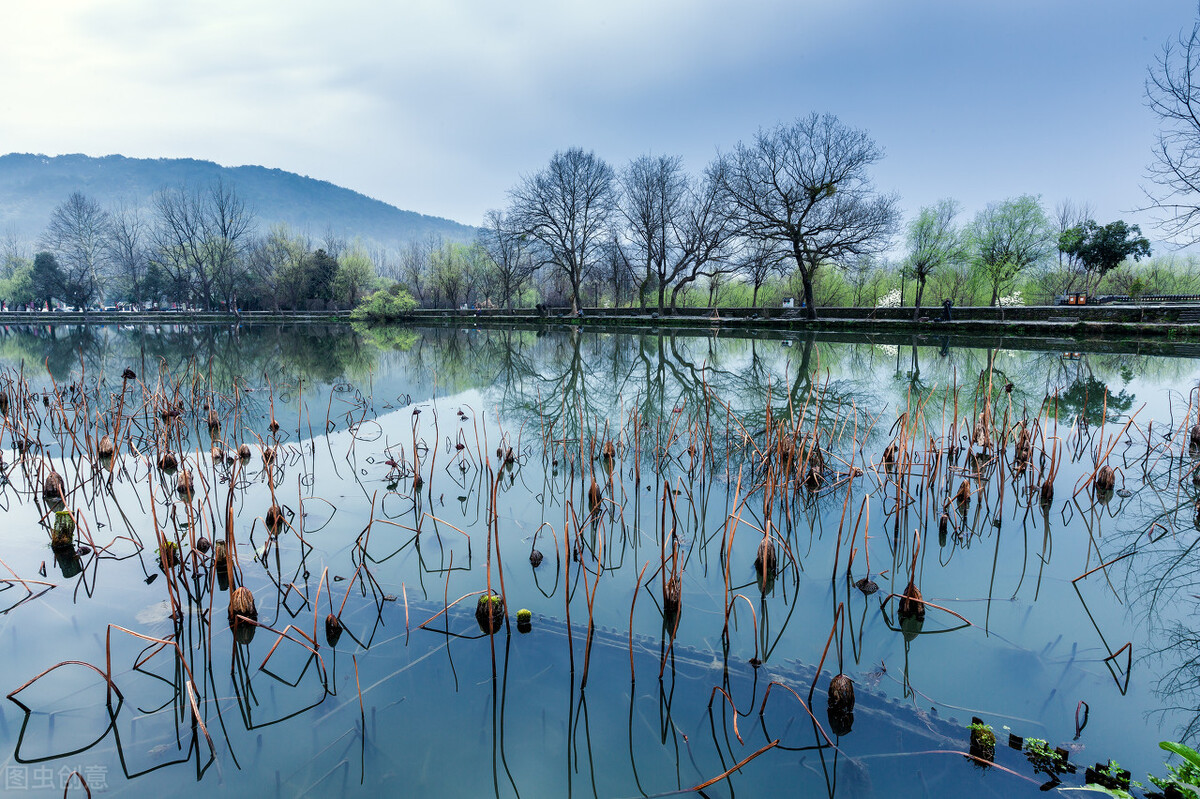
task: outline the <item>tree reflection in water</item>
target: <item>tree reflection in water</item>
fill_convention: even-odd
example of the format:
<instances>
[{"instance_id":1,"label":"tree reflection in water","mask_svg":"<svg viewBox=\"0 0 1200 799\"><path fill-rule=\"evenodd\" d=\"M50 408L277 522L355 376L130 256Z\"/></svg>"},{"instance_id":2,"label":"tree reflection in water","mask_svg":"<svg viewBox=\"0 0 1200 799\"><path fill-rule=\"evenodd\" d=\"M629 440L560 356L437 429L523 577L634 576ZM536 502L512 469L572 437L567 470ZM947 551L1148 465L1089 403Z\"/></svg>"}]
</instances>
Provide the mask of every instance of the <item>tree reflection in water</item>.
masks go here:
<instances>
[{"instance_id":1,"label":"tree reflection in water","mask_svg":"<svg viewBox=\"0 0 1200 799\"><path fill-rule=\"evenodd\" d=\"M961 343L947 338L657 332L645 336L576 327L352 330L334 325L131 329L73 326L10 328L0 338L11 437L35 441L25 456L7 451L14 574L6 617L59 632L30 641L14 623L0 631L23 656L2 672L17 686L57 660L105 660L127 704L96 713L88 756L109 758L149 789L180 760L209 780L214 762L241 792L378 790L405 773L430 792L648 794L691 788L768 749L708 789L768 793L785 783L847 796L902 782L918 768L960 791L994 786L931 753L965 749L965 732L932 714L968 711L1033 737L1064 738L1062 718L1084 696L1097 711L1083 739L1099 753L1136 761L1127 723L1148 709L1192 734L1196 661L1158 666L1198 643L1187 622L1193 600L1194 457L1182 449L1197 415L1191 362L1127 352L1012 351L995 339ZM41 486L50 467L61 473L88 552L54 557L62 576L29 578L44 554ZM485 590L505 594L505 616L532 607L532 635L479 623L466 608ZM258 626L225 630L221 594L241 585L254 591ZM853 721L819 711L833 670L859 683ZM169 446L195 478L194 499L179 493L152 456ZM23 761L54 736L37 711L12 743ZM62 620L113 626L101 655ZM121 454L107 470L91 459L92 443L103 432L117 438ZM200 537L224 544L237 568L222 569L196 545ZM1118 469L1112 497L1092 488L1102 464ZM1151 673L1172 708L1152 704L1141 668ZM765 542L778 559L770 574L752 565ZM246 441L256 446L247 462L225 454ZM1181 389L1180 395L1149 393L1155 381ZM159 565L173 542L182 566ZM687 607L671 612L668 584ZM1039 499L1057 469L1052 503ZM28 689L47 689L67 666ZM264 523L277 504L285 522Z\"/></svg>"}]
</instances>

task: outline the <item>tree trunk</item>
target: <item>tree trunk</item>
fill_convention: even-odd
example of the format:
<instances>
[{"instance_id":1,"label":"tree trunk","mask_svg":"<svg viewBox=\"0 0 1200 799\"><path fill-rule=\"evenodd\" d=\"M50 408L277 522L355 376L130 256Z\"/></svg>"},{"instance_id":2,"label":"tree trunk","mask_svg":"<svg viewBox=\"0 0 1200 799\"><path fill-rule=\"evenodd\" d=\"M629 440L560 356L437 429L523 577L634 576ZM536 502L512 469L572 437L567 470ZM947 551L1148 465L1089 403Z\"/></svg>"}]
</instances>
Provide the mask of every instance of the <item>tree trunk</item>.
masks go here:
<instances>
[{"instance_id":1,"label":"tree trunk","mask_svg":"<svg viewBox=\"0 0 1200 799\"><path fill-rule=\"evenodd\" d=\"M924 276L919 276L917 280L917 287L915 296L913 320L915 322L919 320L919 315L925 284L925 280Z\"/></svg>"},{"instance_id":2,"label":"tree trunk","mask_svg":"<svg viewBox=\"0 0 1200 799\"><path fill-rule=\"evenodd\" d=\"M802 269L801 271L807 315L808 320L816 320L817 316L813 296L813 291L812 272Z\"/></svg>"},{"instance_id":3,"label":"tree trunk","mask_svg":"<svg viewBox=\"0 0 1200 799\"><path fill-rule=\"evenodd\" d=\"M998 284L994 284L993 288L993 292L990 303L990 307L996 307L998 300Z\"/></svg>"}]
</instances>

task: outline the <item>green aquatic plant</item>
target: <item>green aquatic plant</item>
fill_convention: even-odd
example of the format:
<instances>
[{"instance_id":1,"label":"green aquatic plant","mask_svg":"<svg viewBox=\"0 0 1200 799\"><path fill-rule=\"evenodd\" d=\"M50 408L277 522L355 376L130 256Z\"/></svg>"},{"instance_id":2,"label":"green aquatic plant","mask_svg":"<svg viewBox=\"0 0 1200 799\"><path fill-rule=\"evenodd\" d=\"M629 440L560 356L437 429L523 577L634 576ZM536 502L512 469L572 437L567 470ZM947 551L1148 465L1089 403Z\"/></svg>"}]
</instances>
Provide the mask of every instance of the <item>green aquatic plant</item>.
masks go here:
<instances>
[{"instance_id":1,"label":"green aquatic plant","mask_svg":"<svg viewBox=\"0 0 1200 799\"><path fill-rule=\"evenodd\" d=\"M1024 750L1026 757L1030 763L1034 766L1035 772L1041 772L1054 777L1063 765L1063 757L1052 748L1046 740L1035 738L1026 738Z\"/></svg>"},{"instance_id":2,"label":"green aquatic plant","mask_svg":"<svg viewBox=\"0 0 1200 799\"><path fill-rule=\"evenodd\" d=\"M1179 794L1187 799L1196 799L1200 794L1200 754L1193 749L1180 743L1164 741L1159 743L1161 748L1180 756L1183 762L1177 764L1166 764L1167 777L1148 776L1149 781L1165 793L1169 786L1173 786Z\"/></svg>"}]
</instances>

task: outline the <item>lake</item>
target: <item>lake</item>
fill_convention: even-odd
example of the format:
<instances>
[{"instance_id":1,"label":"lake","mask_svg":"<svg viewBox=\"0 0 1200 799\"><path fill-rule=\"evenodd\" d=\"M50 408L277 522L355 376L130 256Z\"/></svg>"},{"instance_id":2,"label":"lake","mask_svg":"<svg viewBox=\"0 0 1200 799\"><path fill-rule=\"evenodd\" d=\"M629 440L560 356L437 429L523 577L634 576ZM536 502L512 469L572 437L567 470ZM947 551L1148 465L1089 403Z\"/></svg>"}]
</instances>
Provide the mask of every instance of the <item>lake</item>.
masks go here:
<instances>
[{"instance_id":1,"label":"lake","mask_svg":"<svg viewBox=\"0 0 1200 799\"><path fill-rule=\"evenodd\" d=\"M831 336L547 328L352 328L343 325L57 326L0 329L4 537L0 552L0 685L13 692L0 714L5 790L49 794L64 790L133 795L341 796L354 795L640 797L702 789L707 797L802 792L831 796L1038 795L1041 787L1082 785L1085 767L1116 760L1138 780L1165 772L1159 740L1194 742L1200 729L1200 553L1197 549L1199 354L1173 342L971 339L861 334ZM993 730L995 753L970 749L972 718ZM835 675L853 681L854 709L828 699ZM74 527L71 545L51 548L54 528ZM255 612L230 602L251 592ZM1041 757L1039 740L1066 759Z\"/></svg>"}]
</instances>

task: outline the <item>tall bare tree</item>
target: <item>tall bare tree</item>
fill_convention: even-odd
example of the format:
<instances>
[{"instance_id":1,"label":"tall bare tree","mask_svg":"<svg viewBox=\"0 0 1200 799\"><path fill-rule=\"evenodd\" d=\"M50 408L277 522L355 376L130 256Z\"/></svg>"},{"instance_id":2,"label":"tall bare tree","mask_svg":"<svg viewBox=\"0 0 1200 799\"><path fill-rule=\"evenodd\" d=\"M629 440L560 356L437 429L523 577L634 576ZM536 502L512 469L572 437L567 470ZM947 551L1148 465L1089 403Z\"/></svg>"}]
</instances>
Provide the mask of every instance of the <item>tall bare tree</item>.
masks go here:
<instances>
[{"instance_id":1,"label":"tall bare tree","mask_svg":"<svg viewBox=\"0 0 1200 799\"><path fill-rule=\"evenodd\" d=\"M537 266L532 256L530 242L527 236L516 227L508 215L498 210L489 210L485 216L484 225L479 232L478 241L488 256L488 262L484 271L485 281L490 289L489 293L505 308L511 310L514 300L528 282Z\"/></svg>"},{"instance_id":2,"label":"tall bare tree","mask_svg":"<svg viewBox=\"0 0 1200 799\"><path fill-rule=\"evenodd\" d=\"M899 223L896 195L876 193L867 172L884 154L866 132L843 125L835 116L813 114L791 123L760 130L751 144L739 143L727 160L724 179L733 204L734 214L744 233L750 237L780 242L790 250L800 276L809 318L816 319L812 279L819 268L827 264L844 264L847 259L884 250Z\"/></svg>"},{"instance_id":3,"label":"tall bare tree","mask_svg":"<svg viewBox=\"0 0 1200 799\"><path fill-rule=\"evenodd\" d=\"M611 218L616 208L616 181L613 168L593 153L574 148L556 153L544 169L523 179L510 193L510 213L517 227L542 246L544 260L562 274L569 286L573 311L579 311L581 286L601 258Z\"/></svg>"},{"instance_id":4,"label":"tall bare tree","mask_svg":"<svg viewBox=\"0 0 1200 799\"><path fill-rule=\"evenodd\" d=\"M238 289L245 284L246 272L243 256L253 234L253 216L232 186L218 180L204 188L177 187L159 192L154 201L156 220L152 234L154 257L170 276L176 293L211 308L223 301L231 308L236 304Z\"/></svg>"},{"instance_id":5,"label":"tall bare tree","mask_svg":"<svg viewBox=\"0 0 1200 799\"><path fill-rule=\"evenodd\" d=\"M107 267L107 236L109 221L108 214L93 200L78 192L74 192L53 211L44 239L44 245L55 254L61 270L63 298L70 304L85 309L95 302L101 295L101 271Z\"/></svg>"},{"instance_id":6,"label":"tall bare tree","mask_svg":"<svg viewBox=\"0 0 1200 799\"><path fill-rule=\"evenodd\" d=\"M632 161L621 175L621 198L619 206L627 225L629 261L638 265L641 276L639 295L644 308L646 291L653 286L657 291L659 312L664 310L667 290L671 291L670 303L674 308L680 291L700 277L733 268L723 257L733 231L723 184L720 161L709 169L701 179L693 179L687 175L678 156L642 156Z\"/></svg>"},{"instance_id":7,"label":"tall bare tree","mask_svg":"<svg viewBox=\"0 0 1200 799\"><path fill-rule=\"evenodd\" d=\"M1182 32L1175 41L1166 43L1155 64L1151 66L1145 85L1147 104L1161 122L1148 175L1154 186L1146 191L1152 207L1160 213L1159 224L1169 237L1182 244L1190 244L1200 239L1200 21L1196 21L1189 34Z\"/></svg>"},{"instance_id":8,"label":"tall bare tree","mask_svg":"<svg viewBox=\"0 0 1200 799\"><path fill-rule=\"evenodd\" d=\"M399 257L398 278L420 305L429 307L431 289L430 272L433 253L442 247L442 238L433 232L423 238L410 241L401 252Z\"/></svg>"},{"instance_id":9,"label":"tall bare tree","mask_svg":"<svg viewBox=\"0 0 1200 799\"><path fill-rule=\"evenodd\" d=\"M150 259L147 249L147 226L139 210L135 206L119 205L110 214L107 242L108 257L113 268L115 281L125 299L139 303L151 298L154 289L151 277Z\"/></svg>"}]
</instances>

